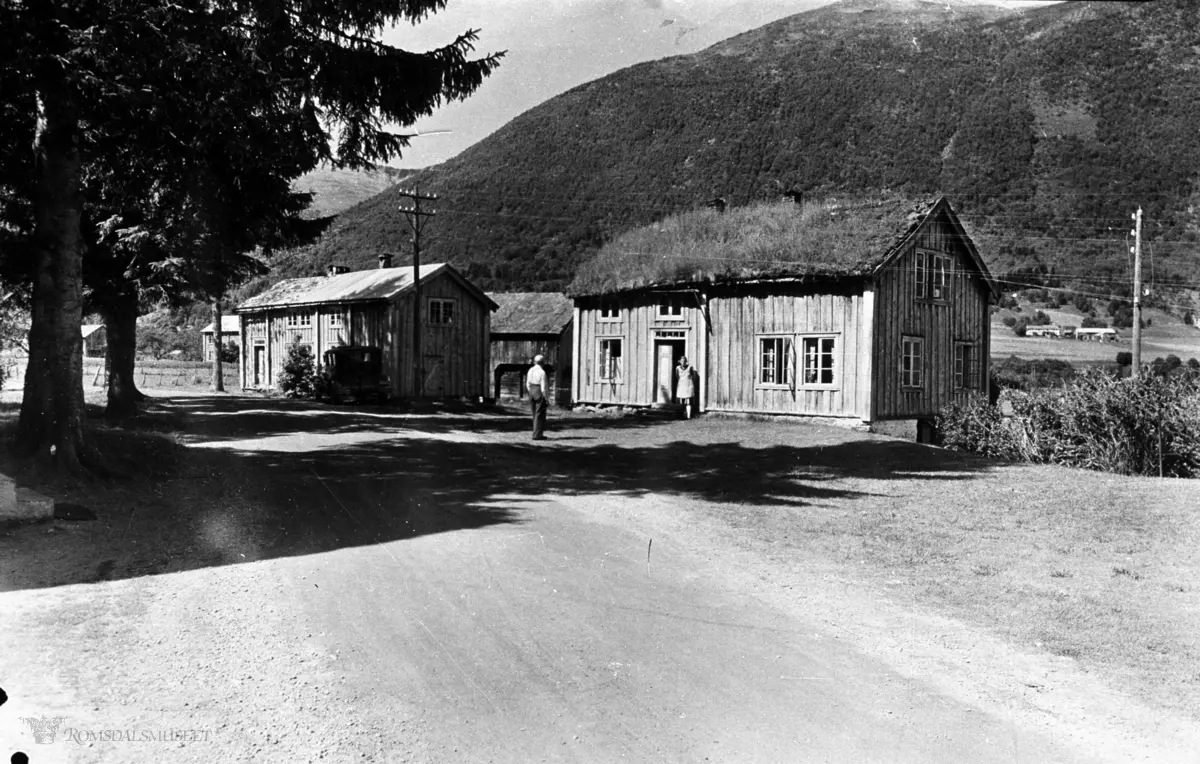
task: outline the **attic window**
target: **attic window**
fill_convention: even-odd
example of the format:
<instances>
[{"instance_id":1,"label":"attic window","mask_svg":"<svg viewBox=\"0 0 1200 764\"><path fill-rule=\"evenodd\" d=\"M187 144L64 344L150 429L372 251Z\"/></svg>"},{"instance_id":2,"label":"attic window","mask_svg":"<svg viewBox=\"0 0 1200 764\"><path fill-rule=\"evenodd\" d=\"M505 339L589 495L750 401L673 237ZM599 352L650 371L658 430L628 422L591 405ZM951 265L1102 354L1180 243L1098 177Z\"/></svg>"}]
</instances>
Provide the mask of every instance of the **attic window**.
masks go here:
<instances>
[{"instance_id":1,"label":"attic window","mask_svg":"<svg viewBox=\"0 0 1200 764\"><path fill-rule=\"evenodd\" d=\"M606 299L601 302L599 310L599 320L604 321L615 321L620 320L620 312L618 302L614 299Z\"/></svg>"},{"instance_id":2,"label":"attic window","mask_svg":"<svg viewBox=\"0 0 1200 764\"><path fill-rule=\"evenodd\" d=\"M922 251L916 251L914 259L915 298L922 299L944 301L949 299L949 280L952 264L951 256Z\"/></svg>"},{"instance_id":3,"label":"attic window","mask_svg":"<svg viewBox=\"0 0 1200 764\"><path fill-rule=\"evenodd\" d=\"M665 297L658 305L657 310L657 317L661 320L683 320L683 298L679 296Z\"/></svg>"},{"instance_id":4,"label":"attic window","mask_svg":"<svg viewBox=\"0 0 1200 764\"><path fill-rule=\"evenodd\" d=\"M429 323L432 325L449 325L453 323L454 311L454 301L449 299L441 299L433 298L429 300Z\"/></svg>"}]
</instances>

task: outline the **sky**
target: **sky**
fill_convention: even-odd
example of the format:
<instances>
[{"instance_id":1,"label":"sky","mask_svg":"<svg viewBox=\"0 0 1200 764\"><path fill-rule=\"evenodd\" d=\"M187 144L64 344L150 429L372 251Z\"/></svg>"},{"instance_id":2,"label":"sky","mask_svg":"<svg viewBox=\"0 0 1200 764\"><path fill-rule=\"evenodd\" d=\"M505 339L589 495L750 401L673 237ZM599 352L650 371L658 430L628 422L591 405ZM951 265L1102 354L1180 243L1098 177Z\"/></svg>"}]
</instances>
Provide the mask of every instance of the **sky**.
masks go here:
<instances>
[{"instance_id":1,"label":"sky","mask_svg":"<svg viewBox=\"0 0 1200 764\"><path fill-rule=\"evenodd\" d=\"M696 52L726 38L803 11L829 4L833 0L449 0L446 9L416 25L401 25L384 32L383 42L408 50L421 51L443 46L468 29L478 30L477 54L507 51L501 65L468 100L444 105L403 133L418 132L404 156L390 163L395 167L416 168L443 162L479 141L525 111L573 87L643 61ZM954 4L981 2L1010 7L1044 6L1051 0L945 0Z\"/></svg>"}]
</instances>

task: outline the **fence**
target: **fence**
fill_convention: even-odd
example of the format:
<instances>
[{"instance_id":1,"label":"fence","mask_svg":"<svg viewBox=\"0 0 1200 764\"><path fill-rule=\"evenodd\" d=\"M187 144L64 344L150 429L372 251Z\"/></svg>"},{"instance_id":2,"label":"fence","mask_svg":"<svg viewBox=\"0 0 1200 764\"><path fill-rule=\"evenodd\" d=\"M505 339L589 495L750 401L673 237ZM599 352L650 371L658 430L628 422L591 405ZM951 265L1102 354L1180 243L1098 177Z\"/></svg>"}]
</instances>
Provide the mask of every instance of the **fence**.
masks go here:
<instances>
[{"instance_id":1,"label":"fence","mask_svg":"<svg viewBox=\"0 0 1200 764\"><path fill-rule=\"evenodd\" d=\"M138 360L135 366L134 381L139 388L154 389L178 387L196 389L209 387L211 377L211 363L205 362ZM22 357L8 357L0 360L9 370L4 386L5 390L19 390L23 388L26 365L26 359ZM83 383L85 388L104 388L106 384L103 361L85 358L83 370ZM240 381L236 364L223 364L224 385L227 390L237 389Z\"/></svg>"}]
</instances>

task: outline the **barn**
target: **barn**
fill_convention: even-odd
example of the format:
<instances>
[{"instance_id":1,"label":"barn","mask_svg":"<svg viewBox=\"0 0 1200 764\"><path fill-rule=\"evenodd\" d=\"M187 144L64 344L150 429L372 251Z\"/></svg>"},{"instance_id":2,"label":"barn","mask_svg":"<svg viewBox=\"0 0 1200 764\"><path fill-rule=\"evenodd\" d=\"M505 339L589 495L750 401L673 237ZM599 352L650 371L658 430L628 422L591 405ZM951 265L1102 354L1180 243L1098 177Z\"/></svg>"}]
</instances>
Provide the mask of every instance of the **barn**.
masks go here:
<instances>
[{"instance_id":1,"label":"barn","mask_svg":"<svg viewBox=\"0 0 1200 764\"><path fill-rule=\"evenodd\" d=\"M106 329L103 324L83 324L81 328L83 358L105 358L107 353L107 344Z\"/></svg>"},{"instance_id":2,"label":"barn","mask_svg":"<svg viewBox=\"0 0 1200 764\"><path fill-rule=\"evenodd\" d=\"M394 397L485 397L489 391L488 355L491 312L498 306L450 265L438 263L419 266L419 285L412 267L391 267L391 257L381 256L379 269L349 272L338 266L330 266L325 276L288 279L241 303L235 310L239 318L240 371L243 389L274 389L290 344L307 345L318 360L330 348L341 345L379 347ZM421 320L418 351L414 352L414 299L419 294ZM419 352L419 366L413 363Z\"/></svg>"},{"instance_id":3,"label":"barn","mask_svg":"<svg viewBox=\"0 0 1200 764\"><path fill-rule=\"evenodd\" d=\"M533 356L544 355L543 367L547 374L549 397L559 405L569 405L571 397L573 302L567 295L560 293L517 292L513 293L491 293L487 295L500 306L491 319L491 354L493 393L494 398L526 399L525 375L532 364Z\"/></svg>"},{"instance_id":4,"label":"barn","mask_svg":"<svg viewBox=\"0 0 1200 764\"><path fill-rule=\"evenodd\" d=\"M946 404L988 389L989 307L1000 291L947 198L927 200L877 199L798 204L793 202L765 203L725 211L706 209L680 215L617 237L580 271L572 287L576 310L574 399L579 403L663 406L672 404L673 366L686 354L699 376L699 411L797 415L914 434Z\"/></svg>"}]
</instances>

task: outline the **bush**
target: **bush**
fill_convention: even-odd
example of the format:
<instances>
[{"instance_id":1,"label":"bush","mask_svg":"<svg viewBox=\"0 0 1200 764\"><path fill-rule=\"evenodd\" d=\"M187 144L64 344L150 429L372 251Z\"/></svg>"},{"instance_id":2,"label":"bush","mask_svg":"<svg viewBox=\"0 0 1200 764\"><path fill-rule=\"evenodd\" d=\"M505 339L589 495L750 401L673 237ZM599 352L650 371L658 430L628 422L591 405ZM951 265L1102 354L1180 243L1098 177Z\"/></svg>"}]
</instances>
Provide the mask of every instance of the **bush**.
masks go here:
<instances>
[{"instance_id":1,"label":"bush","mask_svg":"<svg viewBox=\"0 0 1200 764\"><path fill-rule=\"evenodd\" d=\"M1083 318L1081 324L1081 328L1107 328L1109 323L1092 315L1088 315Z\"/></svg>"},{"instance_id":2,"label":"bush","mask_svg":"<svg viewBox=\"0 0 1200 764\"><path fill-rule=\"evenodd\" d=\"M313 355L310 347L304 344L294 343L288 346L286 359L277 381L280 392L288 398L312 398L314 394L314 385L316 372Z\"/></svg>"},{"instance_id":3,"label":"bush","mask_svg":"<svg viewBox=\"0 0 1200 764\"><path fill-rule=\"evenodd\" d=\"M1190 325L1195 323L1194 316L1192 312L1189 310L1184 312L1182 319L1183 323Z\"/></svg>"},{"instance_id":4,"label":"bush","mask_svg":"<svg viewBox=\"0 0 1200 764\"><path fill-rule=\"evenodd\" d=\"M222 363L235 363L239 360L240 352L239 344L233 341L222 344L220 352Z\"/></svg>"},{"instance_id":5,"label":"bush","mask_svg":"<svg viewBox=\"0 0 1200 764\"><path fill-rule=\"evenodd\" d=\"M1002 319L1002 323L1006 326L1010 328L1014 327L1017 322L1016 317L1012 316L1008 316Z\"/></svg>"},{"instance_id":6,"label":"bush","mask_svg":"<svg viewBox=\"0 0 1200 764\"><path fill-rule=\"evenodd\" d=\"M1082 314L1090 313L1093 309L1093 304L1091 299L1085 296L1077 295L1074 299L1072 303Z\"/></svg>"},{"instance_id":7,"label":"bush","mask_svg":"<svg viewBox=\"0 0 1200 764\"><path fill-rule=\"evenodd\" d=\"M1051 324L1051 320L1047 314L1041 310L1038 310L1030 320L1029 323L1036 326L1043 326Z\"/></svg>"},{"instance_id":8,"label":"bush","mask_svg":"<svg viewBox=\"0 0 1200 764\"><path fill-rule=\"evenodd\" d=\"M1011 357L993 366L992 373L993 386L1001 388L1028 391L1049 387L1060 387L1074 377L1075 369L1069 362L1058 359L1042 359L1028 361L1016 356Z\"/></svg>"},{"instance_id":9,"label":"bush","mask_svg":"<svg viewBox=\"0 0 1200 764\"><path fill-rule=\"evenodd\" d=\"M1120 366L1132 366L1132 352L1128 351L1121 351L1116 354L1116 363Z\"/></svg>"},{"instance_id":10,"label":"bush","mask_svg":"<svg viewBox=\"0 0 1200 764\"><path fill-rule=\"evenodd\" d=\"M1014 416L1005 419L996 407L979 398L943 409L936 422L944 446L1005 459L1057 464L1118 473L1180 477L1200 477L1200 382L1185 376L1149 376L1138 379L1122 379L1098 369L1085 369L1066 387L1010 396Z\"/></svg>"},{"instance_id":11,"label":"bush","mask_svg":"<svg viewBox=\"0 0 1200 764\"><path fill-rule=\"evenodd\" d=\"M1026 336L1027 329L1029 321L1023 317L1022 319L1016 320L1012 327L1013 332L1015 336L1022 337Z\"/></svg>"}]
</instances>

